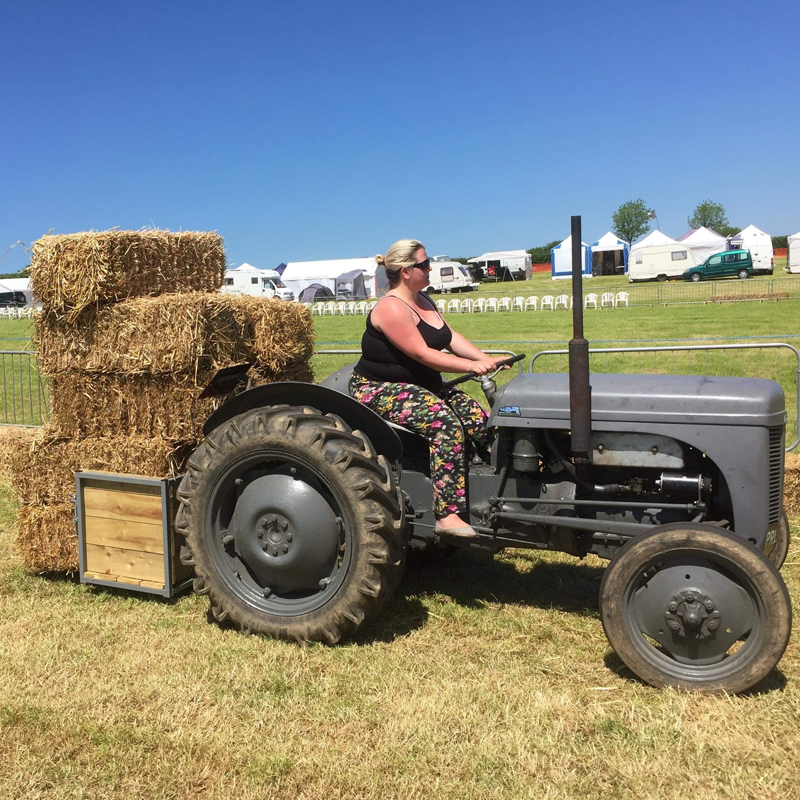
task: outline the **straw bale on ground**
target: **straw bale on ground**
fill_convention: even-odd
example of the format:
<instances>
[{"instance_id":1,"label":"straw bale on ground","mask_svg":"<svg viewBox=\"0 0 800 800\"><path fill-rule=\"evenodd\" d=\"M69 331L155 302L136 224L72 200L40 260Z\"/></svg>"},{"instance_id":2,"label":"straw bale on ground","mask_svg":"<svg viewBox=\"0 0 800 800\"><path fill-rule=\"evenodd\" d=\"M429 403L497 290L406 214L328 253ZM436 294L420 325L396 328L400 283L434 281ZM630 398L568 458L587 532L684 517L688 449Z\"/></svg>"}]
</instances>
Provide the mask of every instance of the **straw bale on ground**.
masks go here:
<instances>
[{"instance_id":1,"label":"straw bale on ground","mask_svg":"<svg viewBox=\"0 0 800 800\"><path fill-rule=\"evenodd\" d=\"M76 572L79 567L77 535L74 520L74 505L70 502L49 505L39 504L22 505L17 512L17 542L23 565L28 569L43 572Z\"/></svg>"},{"instance_id":2,"label":"straw bale on ground","mask_svg":"<svg viewBox=\"0 0 800 800\"><path fill-rule=\"evenodd\" d=\"M0 479L8 479L10 475L10 462L15 453L30 447L33 440L40 432L40 428L21 427L6 425L0 425Z\"/></svg>"},{"instance_id":3,"label":"straw bale on ground","mask_svg":"<svg viewBox=\"0 0 800 800\"><path fill-rule=\"evenodd\" d=\"M51 314L36 323L34 338L41 370L48 375L71 372L134 374L172 374L195 375L202 370L212 370L248 361L270 372L278 372L301 362L308 362L313 352L313 326L309 310L301 304L263 298L198 292L152 298L140 298L85 312L74 325Z\"/></svg>"},{"instance_id":4,"label":"straw bale on ground","mask_svg":"<svg viewBox=\"0 0 800 800\"><path fill-rule=\"evenodd\" d=\"M800 456L792 454L786 454L784 486L784 507L788 514L800 514Z\"/></svg>"},{"instance_id":5,"label":"straw bale on ground","mask_svg":"<svg viewBox=\"0 0 800 800\"><path fill-rule=\"evenodd\" d=\"M75 493L75 471L80 470L135 474L159 478L178 475L184 470L185 464L197 443L179 443L160 437L127 436L107 437L89 437L81 440L59 437L47 426L28 448L21 448L13 454L10 460L12 488L23 503L64 503ZM20 541L28 535L25 531L19 530Z\"/></svg>"},{"instance_id":6,"label":"straw bale on ground","mask_svg":"<svg viewBox=\"0 0 800 800\"><path fill-rule=\"evenodd\" d=\"M32 291L41 301L46 312L75 321L83 310L93 306L139 296L191 291L215 292L222 287L225 269L225 255L221 237L215 233L199 232L172 232L160 230L126 231L111 230L63 235L46 235L34 243L31 264Z\"/></svg>"}]
</instances>

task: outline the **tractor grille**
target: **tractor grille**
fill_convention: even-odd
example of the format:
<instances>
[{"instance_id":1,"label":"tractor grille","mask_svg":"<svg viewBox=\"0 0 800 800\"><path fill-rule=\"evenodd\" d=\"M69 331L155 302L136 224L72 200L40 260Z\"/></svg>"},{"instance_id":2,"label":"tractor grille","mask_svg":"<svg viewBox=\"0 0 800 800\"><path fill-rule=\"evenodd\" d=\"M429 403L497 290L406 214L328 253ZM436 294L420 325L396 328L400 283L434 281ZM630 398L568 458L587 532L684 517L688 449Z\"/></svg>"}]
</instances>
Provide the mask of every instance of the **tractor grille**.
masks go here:
<instances>
[{"instance_id":1,"label":"tractor grille","mask_svg":"<svg viewBox=\"0 0 800 800\"><path fill-rule=\"evenodd\" d=\"M784 460L784 449L783 444L784 426L769 428L769 525L779 522L782 505L782 494L783 488L782 483Z\"/></svg>"}]
</instances>

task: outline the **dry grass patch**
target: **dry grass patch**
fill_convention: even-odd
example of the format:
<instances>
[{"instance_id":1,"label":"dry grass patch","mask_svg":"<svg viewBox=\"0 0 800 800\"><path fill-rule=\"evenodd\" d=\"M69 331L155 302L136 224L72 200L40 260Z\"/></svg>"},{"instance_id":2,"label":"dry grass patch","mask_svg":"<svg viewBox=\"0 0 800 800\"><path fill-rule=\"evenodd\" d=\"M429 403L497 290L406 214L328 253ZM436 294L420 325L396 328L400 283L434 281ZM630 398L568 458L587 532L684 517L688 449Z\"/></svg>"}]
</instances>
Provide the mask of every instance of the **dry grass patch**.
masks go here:
<instances>
[{"instance_id":1,"label":"dry grass patch","mask_svg":"<svg viewBox=\"0 0 800 800\"><path fill-rule=\"evenodd\" d=\"M36 577L21 570L7 525L14 510L5 502L0 508L0 793L7 797L197 798L333 798L620 797L787 798L797 796L800 767L800 651L796 634L779 668L754 693L736 698L707 698L650 689L632 678L609 649L597 616L597 590L603 567L600 561L578 562L562 555L516 552L488 561L459 554L443 566L409 572L378 621L354 642L340 647L306 647L241 635L206 621L206 599L188 595L170 603ZM793 545L785 571L793 598L800 592L800 551Z\"/></svg>"}]
</instances>

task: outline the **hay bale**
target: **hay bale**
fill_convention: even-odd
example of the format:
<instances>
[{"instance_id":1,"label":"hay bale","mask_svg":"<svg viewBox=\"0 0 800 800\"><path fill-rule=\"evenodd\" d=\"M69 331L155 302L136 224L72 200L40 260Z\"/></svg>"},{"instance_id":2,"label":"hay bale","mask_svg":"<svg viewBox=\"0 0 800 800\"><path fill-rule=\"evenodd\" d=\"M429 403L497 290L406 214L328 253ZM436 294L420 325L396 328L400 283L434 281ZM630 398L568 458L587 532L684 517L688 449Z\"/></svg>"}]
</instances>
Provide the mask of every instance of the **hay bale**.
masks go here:
<instances>
[{"instance_id":1,"label":"hay bale","mask_svg":"<svg viewBox=\"0 0 800 800\"><path fill-rule=\"evenodd\" d=\"M139 296L191 291L218 291L222 286L225 269L225 255L221 237L215 233L197 232L172 232L160 230L126 231L111 230L63 235L46 235L34 243L31 264L32 290L42 303L46 312L75 321L83 310L93 306Z\"/></svg>"},{"instance_id":2,"label":"hay bale","mask_svg":"<svg viewBox=\"0 0 800 800\"><path fill-rule=\"evenodd\" d=\"M22 505L18 510L16 523L17 543L23 564L28 569L41 572L76 572L79 566L77 533L74 520L75 508L71 502L48 505L40 504Z\"/></svg>"},{"instance_id":3,"label":"hay bale","mask_svg":"<svg viewBox=\"0 0 800 800\"><path fill-rule=\"evenodd\" d=\"M7 480L10 476L10 463L16 452L25 450L30 447L33 440L40 432L39 428L22 427L7 425L0 425L0 479Z\"/></svg>"},{"instance_id":4,"label":"hay bale","mask_svg":"<svg viewBox=\"0 0 800 800\"><path fill-rule=\"evenodd\" d=\"M195 375L204 370L211 371L242 362L254 362L261 369L275 373L302 362L308 362L313 352L313 326L309 310L300 304L262 298L197 292L153 298L140 298L87 312L74 324L51 315L44 316L36 322L34 337L40 369L50 376L66 372L89 372L93 373Z\"/></svg>"},{"instance_id":5,"label":"hay bale","mask_svg":"<svg viewBox=\"0 0 800 800\"><path fill-rule=\"evenodd\" d=\"M160 437L176 441L195 442L201 440L203 424L223 398L200 399L201 392L214 375L213 371L205 371L196 376L103 375L66 373L53 377L51 385L51 430L59 436L73 438L123 436ZM263 369L254 369L248 374L253 386L281 381L313 382L313 373L309 362L301 362L276 373Z\"/></svg>"},{"instance_id":6,"label":"hay bale","mask_svg":"<svg viewBox=\"0 0 800 800\"><path fill-rule=\"evenodd\" d=\"M783 504L787 514L800 514L800 456L789 453L786 456L784 480L784 493Z\"/></svg>"},{"instance_id":7,"label":"hay bale","mask_svg":"<svg viewBox=\"0 0 800 800\"><path fill-rule=\"evenodd\" d=\"M60 437L49 426L34 440L29 448L16 451L12 456L10 466L12 488L24 504L64 503L75 493L75 471L80 470L136 474L161 478L180 474L197 442L177 443L166 438L135 436L91 437L81 440Z\"/></svg>"},{"instance_id":8,"label":"hay bale","mask_svg":"<svg viewBox=\"0 0 800 800\"><path fill-rule=\"evenodd\" d=\"M51 392L51 430L60 436L71 438L126 436L158 437L179 441L198 441L202 436L202 426L215 407L213 399L199 399L202 389L209 381L213 373L201 373L196 379L192 376L100 375L66 373L52 379Z\"/></svg>"}]
</instances>

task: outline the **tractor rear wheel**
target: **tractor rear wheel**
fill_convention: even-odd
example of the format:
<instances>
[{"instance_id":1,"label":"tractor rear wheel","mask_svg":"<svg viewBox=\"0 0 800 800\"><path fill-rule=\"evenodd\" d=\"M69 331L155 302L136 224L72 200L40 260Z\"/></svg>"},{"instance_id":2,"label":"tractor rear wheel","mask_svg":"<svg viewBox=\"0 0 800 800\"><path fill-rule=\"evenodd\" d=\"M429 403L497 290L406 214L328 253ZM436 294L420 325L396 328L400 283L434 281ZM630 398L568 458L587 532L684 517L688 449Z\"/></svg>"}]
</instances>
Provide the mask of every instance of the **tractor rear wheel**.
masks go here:
<instances>
[{"instance_id":1,"label":"tractor rear wheel","mask_svg":"<svg viewBox=\"0 0 800 800\"><path fill-rule=\"evenodd\" d=\"M393 472L385 457L376 455L369 440L333 414L324 415L310 407L274 406L247 411L214 430L192 455L178 491L179 507L175 528L186 538L180 557L195 569L194 591L209 595L213 617L220 622L227 620L239 630L302 642L319 641L333 644L357 631L378 612L396 586L404 569L406 544L403 508Z\"/></svg>"},{"instance_id":2,"label":"tractor rear wheel","mask_svg":"<svg viewBox=\"0 0 800 800\"><path fill-rule=\"evenodd\" d=\"M601 620L608 640L622 660L637 676L656 687L670 686L689 691L718 694L743 692L765 677L778 663L787 645L791 629L791 608L787 588L777 569L761 551L727 531L700 524L680 523L660 526L630 541L609 564L601 584L600 601Z\"/></svg>"}]
</instances>

